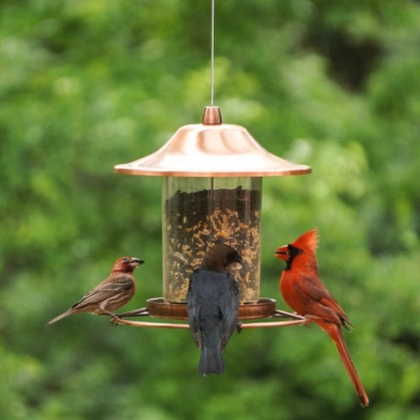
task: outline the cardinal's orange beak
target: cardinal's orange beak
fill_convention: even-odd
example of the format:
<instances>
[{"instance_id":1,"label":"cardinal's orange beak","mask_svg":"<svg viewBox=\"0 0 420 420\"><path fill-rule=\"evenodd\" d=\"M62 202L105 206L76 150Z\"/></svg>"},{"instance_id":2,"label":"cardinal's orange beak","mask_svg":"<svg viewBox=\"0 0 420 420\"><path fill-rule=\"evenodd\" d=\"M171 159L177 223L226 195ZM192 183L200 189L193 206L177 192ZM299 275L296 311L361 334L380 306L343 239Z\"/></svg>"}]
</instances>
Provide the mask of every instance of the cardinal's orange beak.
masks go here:
<instances>
[{"instance_id":1,"label":"cardinal's orange beak","mask_svg":"<svg viewBox=\"0 0 420 420\"><path fill-rule=\"evenodd\" d=\"M289 250L287 245L283 245L285 246L278 247L275 252L275 255L276 257L285 261L288 261L289 257Z\"/></svg>"}]
</instances>

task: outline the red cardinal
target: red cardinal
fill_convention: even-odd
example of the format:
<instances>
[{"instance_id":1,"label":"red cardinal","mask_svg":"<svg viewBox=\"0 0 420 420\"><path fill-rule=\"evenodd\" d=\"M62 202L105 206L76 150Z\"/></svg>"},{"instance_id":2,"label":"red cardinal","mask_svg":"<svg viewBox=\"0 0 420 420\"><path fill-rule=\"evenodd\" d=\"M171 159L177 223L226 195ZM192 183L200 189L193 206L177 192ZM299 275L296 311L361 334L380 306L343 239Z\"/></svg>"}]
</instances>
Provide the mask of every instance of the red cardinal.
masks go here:
<instances>
[{"instance_id":1,"label":"red cardinal","mask_svg":"<svg viewBox=\"0 0 420 420\"><path fill-rule=\"evenodd\" d=\"M109 276L68 310L50 321L46 325L54 323L68 316L73 314L86 312L98 315L108 315L114 317L118 316L112 312L123 306L131 300L135 293L136 287L134 278L132 274L135 268L144 263L144 260L131 257L122 257L115 262Z\"/></svg>"},{"instance_id":2,"label":"red cardinal","mask_svg":"<svg viewBox=\"0 0 420 420\"><path fill-rule=\"evenodd\" d=\"M286 261L286 267L280 278L280 291L285 301L297 314L308 317L326 331L335 344L361 404L364 408L369 405L369 400L357 373L343 338L342 331L342 326L348 328L352 326L346 314L331 294L319 279L317 261L315 256L318 240L317 230L313 229L305 233L292 243L276 249L276 257Z\"/></svg>"}]
</instances>

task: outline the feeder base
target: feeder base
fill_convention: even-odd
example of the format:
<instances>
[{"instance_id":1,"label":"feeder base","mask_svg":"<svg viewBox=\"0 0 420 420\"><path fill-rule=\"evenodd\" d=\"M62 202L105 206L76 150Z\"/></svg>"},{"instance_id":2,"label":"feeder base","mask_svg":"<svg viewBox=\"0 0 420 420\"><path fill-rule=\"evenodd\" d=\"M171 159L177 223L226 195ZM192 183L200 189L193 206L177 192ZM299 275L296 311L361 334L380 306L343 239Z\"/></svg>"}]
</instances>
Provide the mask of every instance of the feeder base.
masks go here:
<instances>
[{"instance_id":1,"label":"feeder base","mask_svg":"<svg viewBox=\"0 0 420 420\"><path fill-rule=\"evenodd\" d=\"M187 303L170 303L166 301L161 297L159 298L147 299L147 310L150 316L157 318L164 318L169 319L184 320L188 319L187 307ZM268 298L260 298L257 303L241 304L239 308L239 313L238 320L248 320L266 318L274 316L276 308L276 300Z\"/></svg>"}]
</instances>

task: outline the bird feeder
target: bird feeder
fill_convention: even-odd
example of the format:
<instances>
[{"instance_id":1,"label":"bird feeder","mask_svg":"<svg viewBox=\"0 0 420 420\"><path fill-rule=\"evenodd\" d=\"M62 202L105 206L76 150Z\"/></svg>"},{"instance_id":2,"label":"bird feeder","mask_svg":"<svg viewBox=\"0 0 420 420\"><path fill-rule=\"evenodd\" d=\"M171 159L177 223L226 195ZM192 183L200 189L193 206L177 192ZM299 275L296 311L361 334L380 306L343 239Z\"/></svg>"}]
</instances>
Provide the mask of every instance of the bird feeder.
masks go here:
<instances>
[{"instance_id":1,"label":"bird feeder","mask_svg":"<svg viewBox=\"0 0 420 420\"><path fill-rule=\"evenodd\" d=\"M217 242L223 242L235 248L243 258L243 263L234 274L239 284L240 302L239 319L255 319L269 317L275 313L275 300L260 297L260 235L262 176L288 176L311 173L311 167L293 163L271 154L258 143L243 126L222 124L220 109L214 106L205 107L201 124L186 125L178 129L165 145L150 155L130 163L115 165L115 173L144 176L163 176L162 210L163 232L163 296L147 300L147 314L158 318L187 319L186 301L190 276L199 265L206 250Z\"/></svg>"}]
</instances>

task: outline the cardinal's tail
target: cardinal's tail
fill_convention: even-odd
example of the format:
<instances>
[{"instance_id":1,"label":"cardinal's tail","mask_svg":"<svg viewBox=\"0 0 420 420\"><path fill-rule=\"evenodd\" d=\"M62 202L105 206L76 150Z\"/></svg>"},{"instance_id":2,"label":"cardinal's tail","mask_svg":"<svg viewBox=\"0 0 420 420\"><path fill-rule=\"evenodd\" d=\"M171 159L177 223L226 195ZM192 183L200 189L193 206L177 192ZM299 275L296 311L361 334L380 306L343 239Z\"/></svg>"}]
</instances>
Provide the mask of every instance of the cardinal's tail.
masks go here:
<instances>
[{"instance_id":1,"label":"cardinal's tail","mask_svg":"<svg viewBox=\"0 0 420 420\"><path fill-rule=\"evenodd\" d=\"M369 400L367 395L361 382L351 358L342 336L341 330L338 329L338 337L332 337L335 343L345 368L349 376L355 390L355 391L359 398L360 404L364 407L369 406Z\"/></svg>"}]
</instances>

